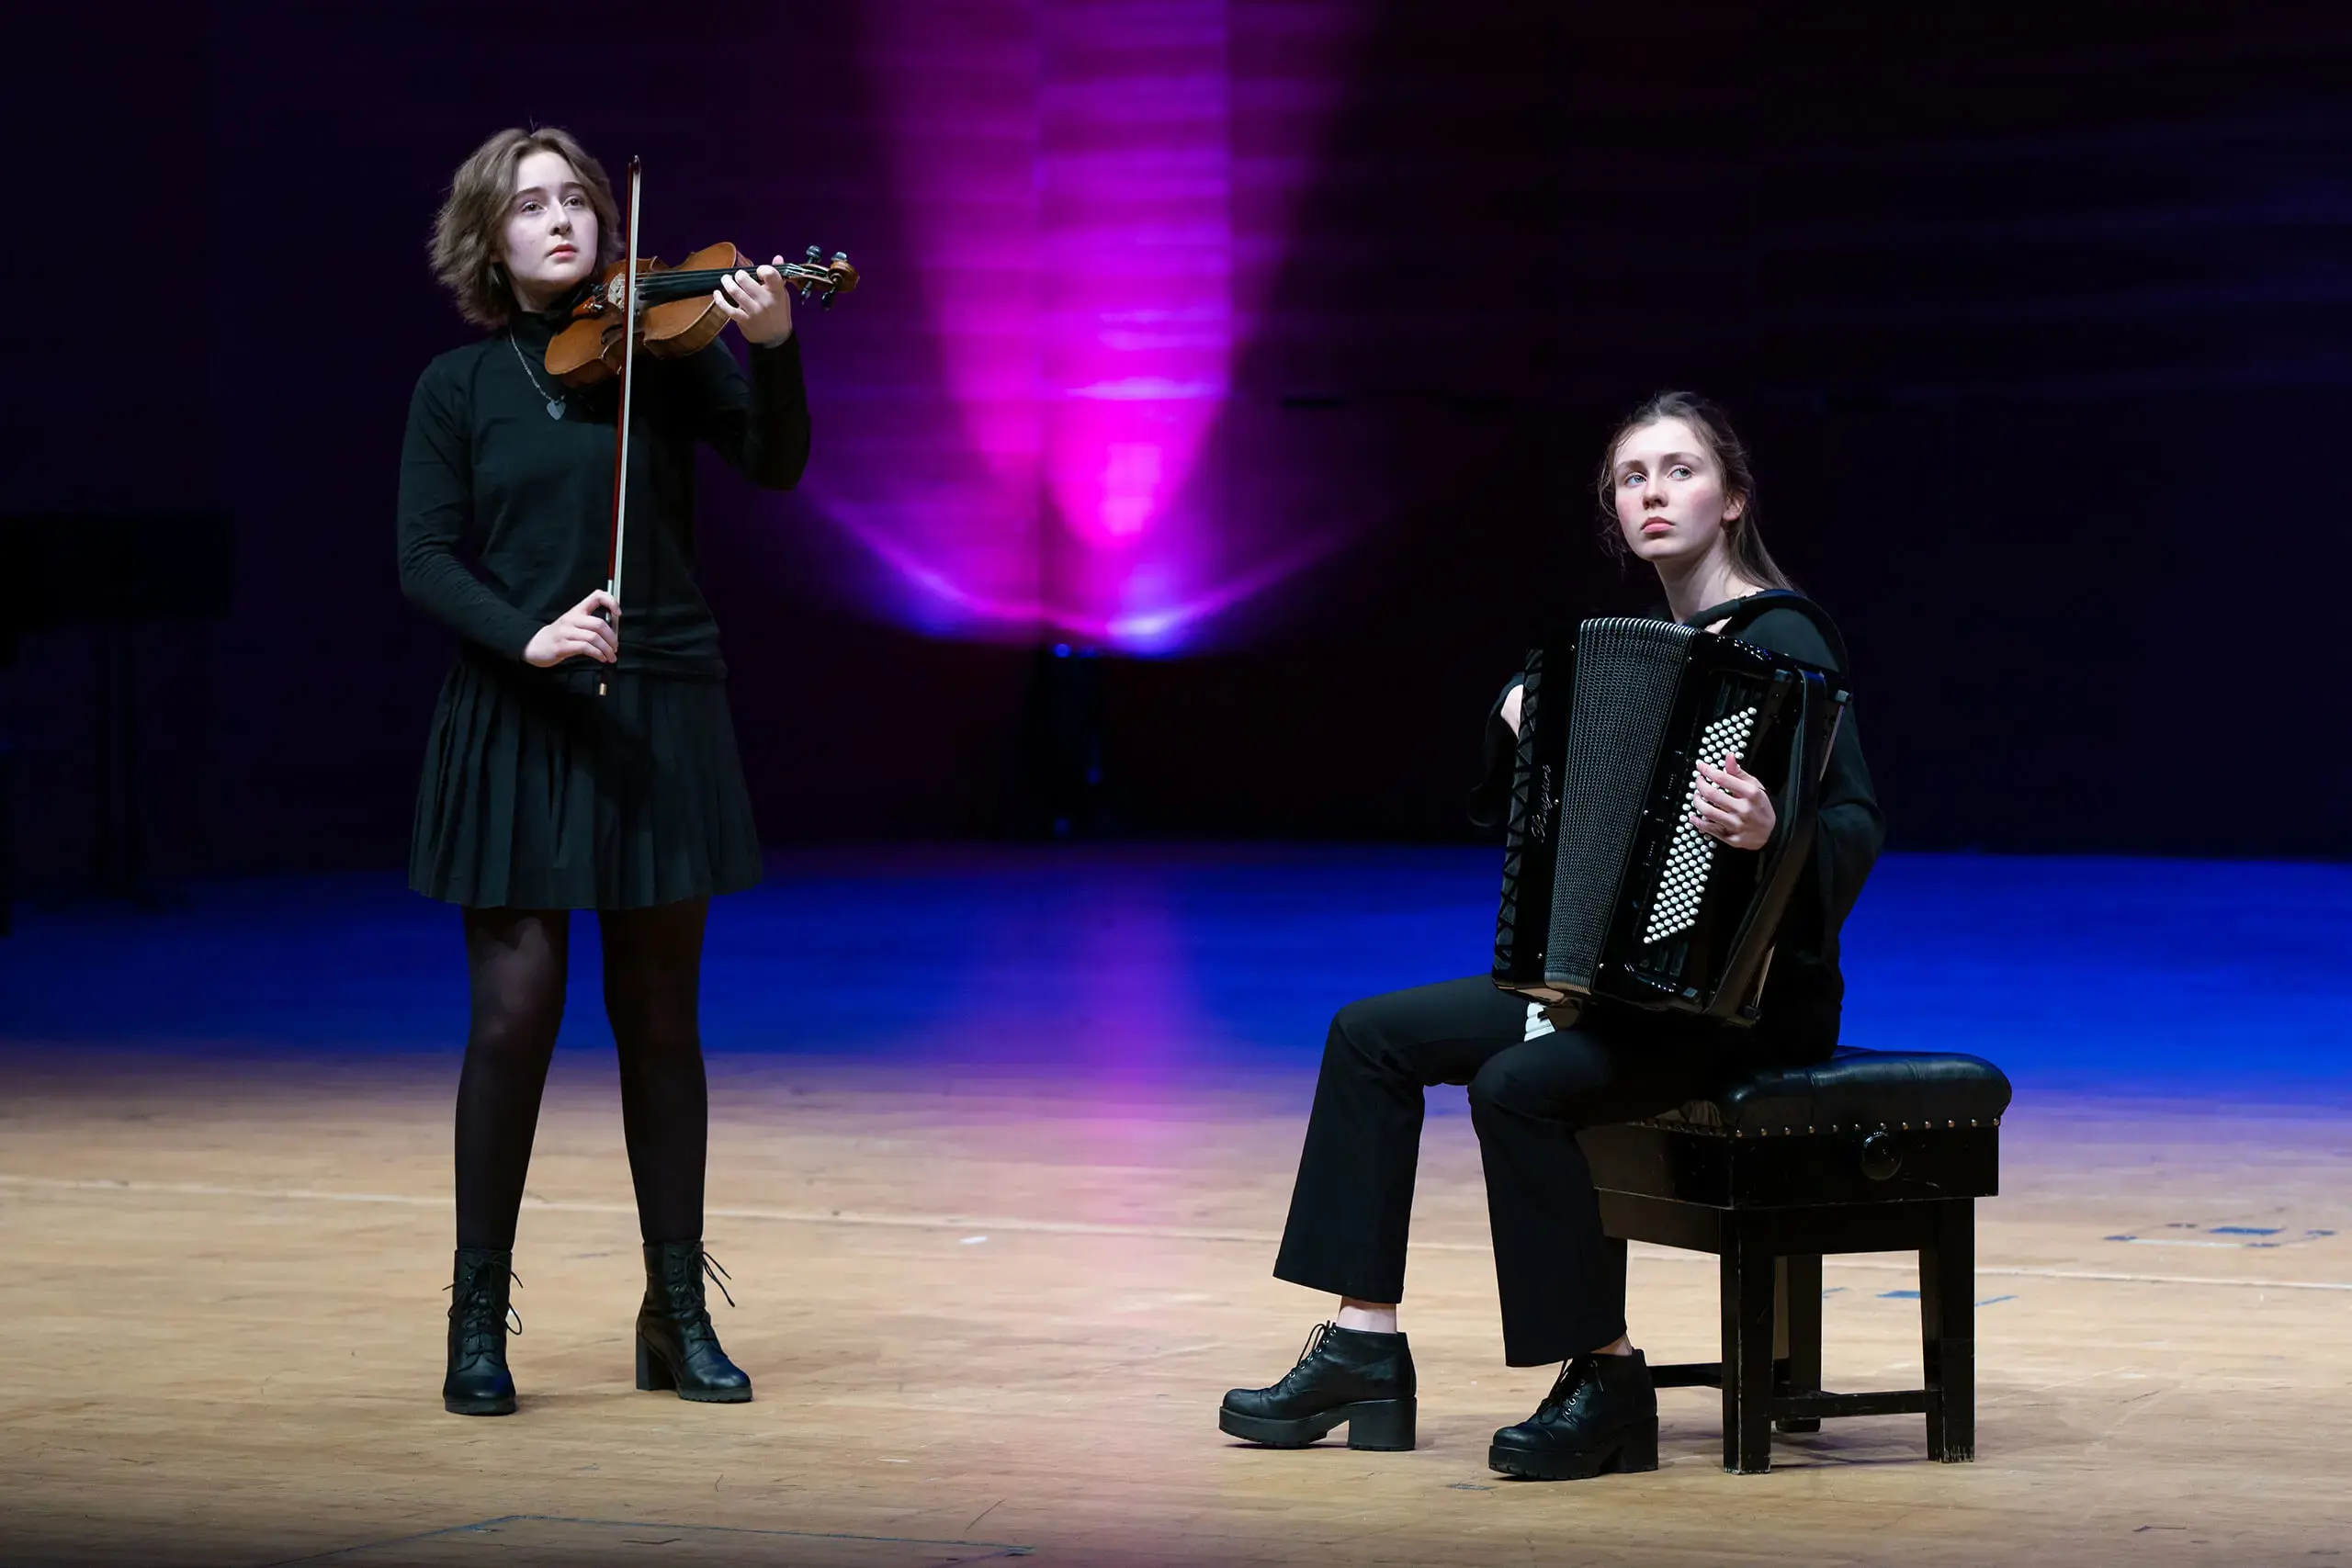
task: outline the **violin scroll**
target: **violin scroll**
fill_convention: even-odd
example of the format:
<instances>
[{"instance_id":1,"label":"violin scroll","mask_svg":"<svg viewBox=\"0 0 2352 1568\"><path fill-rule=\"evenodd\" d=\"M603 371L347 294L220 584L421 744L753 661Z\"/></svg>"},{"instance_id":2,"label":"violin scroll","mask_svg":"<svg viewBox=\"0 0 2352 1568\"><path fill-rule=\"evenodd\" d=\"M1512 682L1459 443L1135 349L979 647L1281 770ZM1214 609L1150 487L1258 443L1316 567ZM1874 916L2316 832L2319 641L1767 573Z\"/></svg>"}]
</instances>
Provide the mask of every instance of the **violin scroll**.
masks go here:
<instances>
[{"instance_id":1,"label":"violin scroll","mask_svg":"<svg viewBox=\"0 0 2352 1568\"><path fill-rule=\"evenodd\" d=\"M803 281L797 297L805 301L814 294L820 310L830 310L836 294L855 290L861 276L843 252L835 251L829 262L820 262L821 248L812 244L807 248L805 263L788 265L784 270L787 278L797 278ZM821 283L822 292L817 292Z\"/></svg>"}]
</instances>

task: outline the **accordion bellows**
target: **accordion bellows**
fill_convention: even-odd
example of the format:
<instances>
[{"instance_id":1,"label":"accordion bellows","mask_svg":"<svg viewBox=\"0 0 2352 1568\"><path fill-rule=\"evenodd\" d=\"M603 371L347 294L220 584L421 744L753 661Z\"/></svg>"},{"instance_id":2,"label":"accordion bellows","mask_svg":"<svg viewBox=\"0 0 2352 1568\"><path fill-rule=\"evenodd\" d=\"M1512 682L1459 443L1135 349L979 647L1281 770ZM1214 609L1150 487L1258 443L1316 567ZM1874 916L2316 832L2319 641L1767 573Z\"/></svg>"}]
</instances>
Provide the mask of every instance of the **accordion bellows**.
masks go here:
<instances>
[{"instance_id":1,"label":"accordion bellows","mask_svg":"<svg viewBox=\"0 0 2352 1568\"><path fill-rule=\"evenodd\" d=\"M1555 1004L1599 997L1738 1024L1754 1023L1773 940L1795 877L1812 844L1818 780L1847 695L1825 671L1745 643L1657 619L1601 618L1584 621L1572 639L1531 653L1524 685L1494 972L1498 986ZM1719 761L1728 750L1768 786L1777 814L1773 840L1759 852L1734 851L1688 825L1699 760Z\"/></svg>"}]
</instances>

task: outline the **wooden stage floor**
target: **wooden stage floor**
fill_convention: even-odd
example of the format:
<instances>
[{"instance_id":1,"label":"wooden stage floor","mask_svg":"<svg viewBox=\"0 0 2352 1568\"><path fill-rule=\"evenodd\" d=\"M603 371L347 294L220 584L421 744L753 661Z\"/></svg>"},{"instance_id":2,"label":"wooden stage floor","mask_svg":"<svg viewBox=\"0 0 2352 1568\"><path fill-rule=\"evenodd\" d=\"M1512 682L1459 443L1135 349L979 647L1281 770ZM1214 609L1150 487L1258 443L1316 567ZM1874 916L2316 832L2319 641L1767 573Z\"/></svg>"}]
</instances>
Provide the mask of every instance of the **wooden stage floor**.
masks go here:
<instances>
[{"instance_id":1,"label":"wooden stage floor","mask_svg":"<svg viewBox=\"0 0 2352 1568\"><path fill-rule=\"evenodd\" d=\"M1067 1563L2351 1562L2352 1145L2342 1105L2203 1111L2164 1102L2028 1100L2006 1130L2006 1196L1982 1205L1979 1462L1929 1464L1918 1417L1854 1419L1779 1445L1770 1476L1723 1474L1713 1393L1664 1393L1661 1471L1577 1484L1508 1483L1483 1465L1487 1433L1532 1409L1549 1373L1501 1367L1476 1153L1457 1090L1432 1095L1407 1313L1422 1378L1422 1447L1408 1454L1250 1450L1215 1430L1220 1392L1279 1375L1326 1303L1267 1276L1309 1084L1294 1071L1222 1089L1079 1086L1041 1074L745 1056L715 1058L711 1236L742 1305L717 1313L727 1345L757 1380L755 1404L709 1408L631 1390L628 1329L639 1277L613 1078L594 1054L560 1055L518 1248L520 1415L469 1421L439 1410L451 1057L256 1060L105 1052L0 1058L1 1558L9 1562L940 1564L1017 1556ZM1917 1377L1916 1280L1905 1259L1831 1259L1826 1275L1827 1381L1835 1387L1903 1386ZM1636 1339L1661 1359L1712 1354L1713 1260L1637 1248L1632 1291Z\"/></svg>"}]
</instances>

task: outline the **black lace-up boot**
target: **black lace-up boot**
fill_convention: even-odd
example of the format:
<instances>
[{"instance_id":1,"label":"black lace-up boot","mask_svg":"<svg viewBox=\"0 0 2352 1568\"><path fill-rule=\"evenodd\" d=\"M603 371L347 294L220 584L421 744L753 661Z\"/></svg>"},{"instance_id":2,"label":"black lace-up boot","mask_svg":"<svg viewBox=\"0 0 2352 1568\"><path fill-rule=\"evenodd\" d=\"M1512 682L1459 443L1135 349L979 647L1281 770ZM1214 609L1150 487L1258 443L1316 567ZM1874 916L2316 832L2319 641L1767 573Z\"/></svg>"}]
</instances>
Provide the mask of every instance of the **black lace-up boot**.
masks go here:
<instances>
[{"instance_id":1,"label":"black lace-up boot","mask_svg":"<svg viewBox=\"0 0 2352 1568\"><path fill-rule=\"evenodd\" d=\"M1360 1450L1407 1450L1415 1447L1416 1377L1406 1335L1350 1330L1327 1322L1315 1328L1293 1370L1273 1386L1256 1390L1234 1390L1226 1394L1219 1416L1220 1429L1228 1435L1272 1447L1302 1447L1315 1442L1343 1423L1349 1427L1348 1447Z\"/></svg>"},{"instance_id":2,"label":"black lace-up boot","mask_svg":"<svg viewBox=\"0 0 2352 1568\"><path fill-rule=\"evenodd\" d=\"M459 1247L455 1254L444 1392L445 1409L452 1413L472 1416L511 1415L516 1408L515 1389L506 1364L505 1347L510 1314L511 1250ZM519 1316L514 1329L520 1333Z\"/></svg>"},{"instance_id":3,"label":"black lace-up boot","mask_svg":"<svg viewBox=\"0 0 2352 1568\"><path fill-rule=\"evenodd\" d=\"M1540 1480L1586 1479L1600 1473L1649 1472L1657 1470L1657 1404L1649 1371L1640 1351L1627 1355L1580 1355L1566 1362L1551 1391L1530 1419L1496 1432L1489 1456L1489 1468L1503 1473Z\"/></svg>"},{"instance_id":4,"label":"black lace-up boot","mask_svg":"<svg viewBox=\"0 0 2352 1568\"><path fill-rule=\"evenodd\" d=\"M752 1382L725 1354L715 1333L706 1303L705 1278L723 1281L727 1276L696 1240L644 1245L647 1288L636 1325L636 1386L640 1390L674 1390L683 1400L710 1403L741 1403L752 1400Z\"/></svg>"}]
</instances>

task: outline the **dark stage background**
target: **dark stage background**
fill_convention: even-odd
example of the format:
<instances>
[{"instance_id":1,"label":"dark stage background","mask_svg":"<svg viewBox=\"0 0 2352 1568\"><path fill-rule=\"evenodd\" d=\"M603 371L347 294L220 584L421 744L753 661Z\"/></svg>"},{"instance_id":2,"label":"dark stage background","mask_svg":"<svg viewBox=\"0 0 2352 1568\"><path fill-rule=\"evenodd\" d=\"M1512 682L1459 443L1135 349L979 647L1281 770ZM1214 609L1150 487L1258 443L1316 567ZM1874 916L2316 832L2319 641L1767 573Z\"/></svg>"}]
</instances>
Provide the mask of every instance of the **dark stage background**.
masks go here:
<instances>
[{"instance_id":1,"label":"dark stage background","mask_svg":"<svg viewBox=\"0 0 2352 1568\"><path fill-rule=\"evenodd\" d=\"M2329 6L2052 5L2037 8L1227 3L1217 8L1230 182L1233 288L1250 301L1187 491L1215 553L1255 535L1325 544L1156 654L1098 659L1106 824L1131 834L1454 837L1484 706L1542 619L1645 599L1595 552L1589 474L1614 412L1660 385L1694 385L1730 403L1758 457L1767 536L1849 633L1865 736L1898 846L2312 856L2352 852L2335 653L2352 489L2352 31ZM447 636L400 599L390 544L395 455L417 370L468 333L426 276L422 244L449 170L492 128L534 118L571 128L609 163L647 158L652 246L846 247L870 286L803 333L818 429L809 485L781 502L710 474L702 543L763 830L773 842L998 834L1034 827L1040 624L925 625L843 525L891 474L950 469L957 312L1000 286L1053 310L1051 268L955 251L908 216L1048 166L1073 64L1035 40L1102 25L1103 6L1008 2L696 11L670 37L645 7L235 5L74 9L11 57L0 111L22 156L11 244L1 513L218 506L237 525L233 612L223 621L141 630L147 827L159 870L213 873L397 863ZM0 681L0 730L16 749L14 845L28 882L67 882L88 862L95 634L28 631Z\"/></svg>"}]
</instances>

